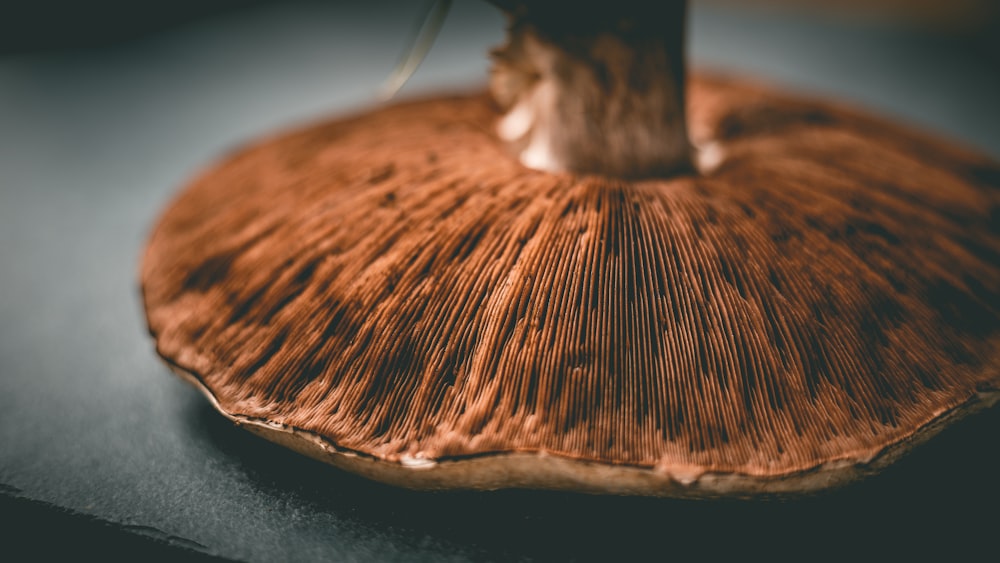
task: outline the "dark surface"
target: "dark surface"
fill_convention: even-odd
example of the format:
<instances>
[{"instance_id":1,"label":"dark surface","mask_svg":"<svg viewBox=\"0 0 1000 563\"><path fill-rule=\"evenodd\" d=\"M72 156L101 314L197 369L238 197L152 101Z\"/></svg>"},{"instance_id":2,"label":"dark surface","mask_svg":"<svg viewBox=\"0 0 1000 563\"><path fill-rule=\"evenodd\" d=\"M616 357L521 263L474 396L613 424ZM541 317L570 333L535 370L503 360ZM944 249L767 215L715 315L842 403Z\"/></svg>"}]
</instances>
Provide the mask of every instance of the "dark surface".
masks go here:
<instances>
[{"instance_id":1,"label":"dark surface","mask_svg":"<svg viewBox=\"0 0 1000 563\"><path fill-rule=\"evenodd\" d=\"M272 446L233 428L156 359L146 334L136 283L137 263L151 224L175 192L192 174L235 145L278 128L367 106L402 49L416 7L375 4L365 10L329 5L293 5L257 9L171 29L152 37L94 50L0 58L0 498L1 539L23 559L31 558L34 536L61 543L40 555L84 554L95 529L109 531L107 553L129 558L131 546L170 558L203 554L243 560L404 560L609 559L623 556L761 556L785 558L834 554L845 556L971 554L994 543L997 527L1000 415L997 409L958 425L878 477L847 489L796 501L748 502L694 502L527 492L420 494L372 484ZM991 59L956 39L907 31L694 8L691 34L693 59L849 101L944 134L1000 157L1000 73ZM402 94L474 87L485 80L485 51L502 37L502 20L488 5L459 2L428 60Z\"/></svg>"},{"instance_id":2,"label":"dark surface","mask_svg":"<svg viewBox=\"0 0 1000 563\"><path fill-rule=\"evenodd\" d=\"M203 18L265 3L274 0L181 0L142 2L134 2L127 0L6 0L3 5L3 16L0 20L0 54L48 51L71 48L109 46L122 41L138 38L144 35Z\"/></svg>"},{"instance_id":3,"label":"dark surface","mask_svg":"<svg viewBox=\"0 0 1000 563\"><path fill-rule=\"evenodd\" d=\"M202 553L205 546L190 544L183 539L165 535L158 530L139 526L121 526L99 518L72 512L57 506L10 495L11 491L2 491L0 495L0 513L4 518L4 551L16 555L15 560L51 560L73 558L88 560L106 560L110 559L154 561L176 561L209 562L227 560Z\"/></svg>"}]
</instances>

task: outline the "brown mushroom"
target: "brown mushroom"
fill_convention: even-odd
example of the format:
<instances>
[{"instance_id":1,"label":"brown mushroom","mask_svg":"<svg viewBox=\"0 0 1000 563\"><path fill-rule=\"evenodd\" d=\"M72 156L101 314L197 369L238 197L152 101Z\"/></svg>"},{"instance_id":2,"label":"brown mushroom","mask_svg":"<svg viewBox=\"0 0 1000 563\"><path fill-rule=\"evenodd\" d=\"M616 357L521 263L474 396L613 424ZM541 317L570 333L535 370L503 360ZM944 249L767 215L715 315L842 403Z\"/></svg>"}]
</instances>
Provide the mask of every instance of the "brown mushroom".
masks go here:
<instances>
[{"instance_id":1,"label":"brown mushroom","mask_svg":"<svg viewBox=\"0 0 1000 563\"><path fill-rule=\"evenodd\" d=\"M205 172L171 205L153 232L141 271L148 322L160 355L237 424L308 455L381 481L414 488L535 487L649 495L696 495L804 491L832 486L877 470L960 416L996 403L1000 395L1000 166L980 155L836 105L795 98L740 81L697 75L687 84L687 125L697 156L689 156L679 53L683 2L664 3L675 25L658 36L623 2L621 18L597 19L569 31L540 16L551 3L499 3L512 12L511 43L499 53L494 88L507 111L532 98L532 120L507 126L507 144L493 132L503 114L486 94L402 103L262 141ZM534 98L540 85L567 104L587 104L602 117L576 122ZM538 135L548 159L523 154Z\"/></svg>"}]
</instances>

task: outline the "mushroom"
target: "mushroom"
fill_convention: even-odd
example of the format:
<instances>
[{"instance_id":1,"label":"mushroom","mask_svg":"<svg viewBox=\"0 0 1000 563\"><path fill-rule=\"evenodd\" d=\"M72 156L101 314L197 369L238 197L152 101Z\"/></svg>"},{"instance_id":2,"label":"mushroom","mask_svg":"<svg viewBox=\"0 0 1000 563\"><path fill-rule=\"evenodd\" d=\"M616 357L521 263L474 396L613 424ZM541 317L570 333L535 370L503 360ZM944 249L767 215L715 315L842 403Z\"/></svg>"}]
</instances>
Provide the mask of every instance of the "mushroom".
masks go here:
<instances>
[{"instance_id":1,"label":"mushroom","mask_svg":"<svg viewBox=\"0 0 1000 563\"><path fill-rule=\"evenodd\" d=\"M510 14L509 43L495 53L492 93L404 102L260 141L203 173L169 207L152 233L140 273L148 322L159 354L237 425L320 460L380 481L413 488L551 488L603 493L684 496L802 492L831 487L875 472L949 423L1000 400L1000 166L981 155L836 104L802 99L744 81L695 73L686 83L681 55L685 2L616 2L610 7L577 6L573 21L554 16L561 1L496 1Z\"/></svg>"}]
</instances>

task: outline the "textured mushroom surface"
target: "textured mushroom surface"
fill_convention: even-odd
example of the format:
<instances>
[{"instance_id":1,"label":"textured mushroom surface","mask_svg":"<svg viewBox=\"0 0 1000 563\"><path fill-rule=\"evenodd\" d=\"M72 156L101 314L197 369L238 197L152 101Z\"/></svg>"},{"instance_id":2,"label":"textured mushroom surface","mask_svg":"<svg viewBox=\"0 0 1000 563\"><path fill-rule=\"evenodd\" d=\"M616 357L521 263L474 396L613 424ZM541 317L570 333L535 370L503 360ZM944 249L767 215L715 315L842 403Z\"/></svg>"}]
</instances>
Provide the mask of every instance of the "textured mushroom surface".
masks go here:
<instances>
[{"instance_id":1,"label":"textured mushroom surface","mask_svg":"<svg viewBox=\"0 0 1000 563\"><path fill-rule=\"evenodd\" d=\"M702 173L639 181L525 170L492 133L499 112L484 94L405 103L266 140L229 157L195 181L168 209L153 234L141 269L148 322L160 355L203 389L227 417L300 451L375 478L412 487L548 487L655 494L805 490L827 486L880 467L954 418L997 402L1000 379L1000 167L982 156L839 107L791 98L744 83L695 77L689 88L689 127L708 162Z\"/></svg>"}]
</instances>

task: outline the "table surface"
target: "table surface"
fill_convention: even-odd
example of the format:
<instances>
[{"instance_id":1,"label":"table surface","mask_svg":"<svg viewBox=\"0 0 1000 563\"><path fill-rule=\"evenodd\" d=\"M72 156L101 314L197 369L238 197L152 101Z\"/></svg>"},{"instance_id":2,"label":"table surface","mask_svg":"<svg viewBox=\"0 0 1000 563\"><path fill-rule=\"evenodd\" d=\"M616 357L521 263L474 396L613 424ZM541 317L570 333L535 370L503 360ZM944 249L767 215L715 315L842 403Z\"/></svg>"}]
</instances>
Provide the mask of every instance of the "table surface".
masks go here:
<instances>
[{"instance_id":1,"label":"table surface","mask_svg":"<svg viewBox=\"0 0 1000 563\"><path fill-rule=\"evenodd\" d=\"M138 263L149 229L162 209L190 176L236 145L282 128L367 107L403 48L418 9L374 4L281 4L220 16L112 47L0 58L0 495L25 499L184 549L239 560L410 560L603 559L624 556L870 554L963 549L997 541L1000 408L959 424L882 474L846 489L802 500L702 502L513 491L486 493L414 493L371 483L277 448L231 426L193 389L172 375L156 357L146 331L137 286ZM696 63L764 78L803 92L839 98L1000 155L1000 58L951 38L894 28L698 6L692 13L690 51ZM473 89L486 82L486 49L501 42L503 18L485 3L458 2L427 60L401 95Z\"/></svg>"}]
</instances>

